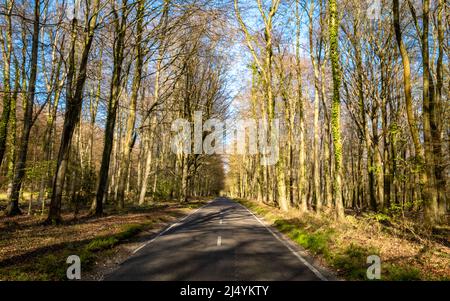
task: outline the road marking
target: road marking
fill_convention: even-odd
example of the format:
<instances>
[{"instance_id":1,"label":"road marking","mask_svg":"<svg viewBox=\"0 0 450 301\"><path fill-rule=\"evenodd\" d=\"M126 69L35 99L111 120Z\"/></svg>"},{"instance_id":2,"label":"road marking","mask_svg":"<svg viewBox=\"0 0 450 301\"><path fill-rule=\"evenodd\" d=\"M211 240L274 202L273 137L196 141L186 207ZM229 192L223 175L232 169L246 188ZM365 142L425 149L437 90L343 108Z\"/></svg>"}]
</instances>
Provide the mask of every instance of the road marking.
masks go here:
<instances>
[{"instance_id":1,"label":"road marking","mask_svg":"<svg viewBox=\"0 0 450 301\"><path fill-rule=\"evenodd\" d=\"M133 251L132 254L134 254L136 253L146 246L150 244L156 240L161 236L177 225L181 225L181 223L189 217L193 215L199 211L200 210L206 207L216 200L212 200L203 206L197 209L193 212L187 215L176 222L169 227L162 231L156 236L152 239L146 242Z\"/></svg>"},{"instance_id":2,"label":"road marking","mask_svg":"<svg viewBox=\"0 0 450 301\"><path fill-rule=\"evenodd\" d=\"M273 232L267 225L262 222L260 218L259 218L252 212L246 207L241 204L237 203L242 207L244 208L262 225L279 241L290 250L292 254L293 254L306 266L319 278L323 281L328 281L328 279L324 276L312 265L308 262L286 242Z\"/></svg>"},{"instance_id":3,"label":"road marking","mask_svg":"<svg viewBox=\"0 0 450 301\"><path fill-rule=\"evenodd\" d=\"M223 218L220 219L220 224L223 224Z\"/></svg>"},{"instance_id":4,"label":"road marking","mask_svg":"<svg viewBox=\"0 0 450 301\"><path fill-rule=\"evenodd\" d=\"M221 236L218 236L217 241L217 246L221 246Z\"/></svg>"}]
</instances>

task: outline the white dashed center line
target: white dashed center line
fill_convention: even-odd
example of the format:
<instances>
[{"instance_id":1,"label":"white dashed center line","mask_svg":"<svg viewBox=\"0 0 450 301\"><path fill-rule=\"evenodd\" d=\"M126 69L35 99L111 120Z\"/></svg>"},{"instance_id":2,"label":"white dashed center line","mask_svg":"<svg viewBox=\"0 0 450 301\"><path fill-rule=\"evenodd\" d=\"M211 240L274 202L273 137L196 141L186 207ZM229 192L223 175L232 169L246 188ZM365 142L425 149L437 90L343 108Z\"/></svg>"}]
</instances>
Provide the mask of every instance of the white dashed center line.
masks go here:
<instances>
[{"instance_id":1,"label":"white dashed center line","mask_svg":"<svg viewBox=\"0 0 450 301\"><path fill-rule=\"evenodd\" d=\"M217 246L221 246L221 242L222 244L221 240L221 236L218 236L217 241Z\"/></svg>"}]
</instances>

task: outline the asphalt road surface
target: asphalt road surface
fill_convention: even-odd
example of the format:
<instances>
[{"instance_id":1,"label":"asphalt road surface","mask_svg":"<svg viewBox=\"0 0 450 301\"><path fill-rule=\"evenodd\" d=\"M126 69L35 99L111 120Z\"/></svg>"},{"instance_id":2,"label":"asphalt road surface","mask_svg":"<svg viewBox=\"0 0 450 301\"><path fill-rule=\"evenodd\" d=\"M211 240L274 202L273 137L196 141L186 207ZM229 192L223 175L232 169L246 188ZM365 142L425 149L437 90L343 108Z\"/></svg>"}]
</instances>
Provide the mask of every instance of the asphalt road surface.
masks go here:
<instances>
[{"instance_id":1,"label":"asphalt road surface","mask_svg":"<svg viewBox=\"0 0 450 301\"><path fill-rule=\"evenodd\" d=\"M292 281L327 280L324 276L313 266L300 256L293 246L287 242L271 229L266 226L244 207L226 198L218 198L187 217L138 249L135 254L125 261L113 272L104 278L106 280L169 281Z\"/></svg>"}]
</instances>

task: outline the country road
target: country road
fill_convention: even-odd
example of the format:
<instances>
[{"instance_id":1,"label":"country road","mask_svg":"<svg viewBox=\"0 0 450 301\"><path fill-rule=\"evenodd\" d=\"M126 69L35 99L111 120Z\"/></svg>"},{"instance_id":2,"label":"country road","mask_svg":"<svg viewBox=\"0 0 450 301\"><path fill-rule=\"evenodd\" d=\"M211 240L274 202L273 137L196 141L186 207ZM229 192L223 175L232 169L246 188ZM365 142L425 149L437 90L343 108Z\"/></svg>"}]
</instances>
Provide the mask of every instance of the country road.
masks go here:
<instances>
[{"instance_id":1,"label":"country road","mask_svg":"<svg viewBox=\"0 0 450 301\"><path fill-rule=\"evenodd\" d=\"M190 215L138 249L135 254L124 262L113 272L105 277L105 280L172 281L244 281L302 281L327 280L324 276L313 266L300 256L294 246L265 226L251 213L244 207L226 198L218 198Z\"/></svg>"}]
</instances>

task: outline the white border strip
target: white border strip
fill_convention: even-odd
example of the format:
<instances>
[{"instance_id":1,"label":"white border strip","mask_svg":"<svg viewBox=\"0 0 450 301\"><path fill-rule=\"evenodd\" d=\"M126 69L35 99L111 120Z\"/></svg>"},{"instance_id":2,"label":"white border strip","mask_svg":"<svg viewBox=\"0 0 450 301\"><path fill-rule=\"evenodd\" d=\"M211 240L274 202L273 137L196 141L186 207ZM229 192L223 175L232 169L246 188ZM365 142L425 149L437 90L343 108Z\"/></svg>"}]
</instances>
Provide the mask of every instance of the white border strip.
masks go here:
<instances>
[{"instance_id":1,"label":"white border strip","mask_svg":"<svg viewBox=\"0 0 450 301\"><path fill-rule=\"evenodd\" d=\"M185 216L167 228L160 232L152 239L144 243L132 252L133 255L142 249L156 240L161 236L167 232L174 227L179 225L185 220L196 213L200 210L206 207L211 204L214 200L210 201L208 203L197 209L193 212Z\"/></svg>"},{"instance_id":2,"label":"white border strip","mask_svg":"<svg viewBox=\"0 0 450 301\"><path fill-rule=\"evenodd\" d=\"M260 218L258 218L255 214L242 204L238 203L238 204L244 208L261 224L266 228L268 232L269 232L279 241L290 250L292 254L293 254L306 266L319 278L323 281L328 281L328 279L324 276L312 265L308 262L286 242L273 232L267 225L262 222Z\"/></svg>"}]
</instances>

